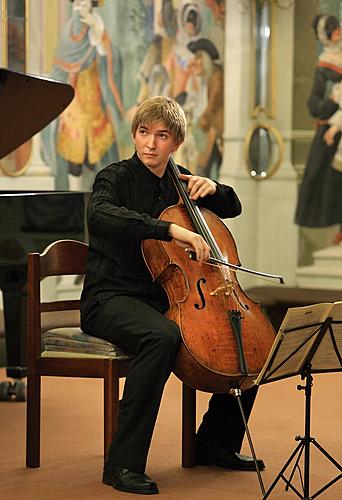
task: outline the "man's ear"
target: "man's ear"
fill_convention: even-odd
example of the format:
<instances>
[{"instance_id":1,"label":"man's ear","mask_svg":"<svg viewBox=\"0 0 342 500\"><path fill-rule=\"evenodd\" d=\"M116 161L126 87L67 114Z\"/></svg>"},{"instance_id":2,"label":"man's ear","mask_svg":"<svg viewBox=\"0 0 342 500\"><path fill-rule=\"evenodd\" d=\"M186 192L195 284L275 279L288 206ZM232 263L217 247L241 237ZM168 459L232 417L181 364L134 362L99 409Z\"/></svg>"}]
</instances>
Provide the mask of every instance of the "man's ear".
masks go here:
<instances>
[{"instance_id":1,"label":"man's ear","mask_svg":"<svg viewBox=\"0 0 342 500\"><path fill-rule=\"evenodd\" d=\"M177 142L179 143L175 143L173 150L173 152L176 152L179 148L182 143L183 142Z\"/></svg>"}]
</instances>

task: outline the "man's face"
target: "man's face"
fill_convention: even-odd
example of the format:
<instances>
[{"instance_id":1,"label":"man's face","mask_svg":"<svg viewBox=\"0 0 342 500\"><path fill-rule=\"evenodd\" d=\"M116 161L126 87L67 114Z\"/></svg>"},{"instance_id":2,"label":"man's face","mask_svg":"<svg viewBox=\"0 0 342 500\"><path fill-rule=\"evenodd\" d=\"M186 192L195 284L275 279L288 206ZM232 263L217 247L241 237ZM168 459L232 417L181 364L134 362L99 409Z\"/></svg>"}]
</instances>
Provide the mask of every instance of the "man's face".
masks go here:
<instances>
[{"instance_id":1,"label":"man's face","mask_svg":"<svg viewBox=\"0 0 342 500\"><path fill-rule=\"evenodd\" d=\"M195 75L202 75L204 70L203 62L203 58L202 56L203 52L202 51L198 51L195 56L193 60L191 61L190 65Z\"/></svg>"},{"instance_id":2,"label":"man's face","mask_svg":"<svg viewBox=\"0 0 342 500\"><path fill-rule=\"evenodd\" d=\"M160 177L164 174L170 155L177 150L180 144L176 142L172 133L167 128L163 122L156 122L149 125L140 125L137 130L133 139L136 148L137 154L141 161L154 173Z\"/></svg>"}]
</instances>

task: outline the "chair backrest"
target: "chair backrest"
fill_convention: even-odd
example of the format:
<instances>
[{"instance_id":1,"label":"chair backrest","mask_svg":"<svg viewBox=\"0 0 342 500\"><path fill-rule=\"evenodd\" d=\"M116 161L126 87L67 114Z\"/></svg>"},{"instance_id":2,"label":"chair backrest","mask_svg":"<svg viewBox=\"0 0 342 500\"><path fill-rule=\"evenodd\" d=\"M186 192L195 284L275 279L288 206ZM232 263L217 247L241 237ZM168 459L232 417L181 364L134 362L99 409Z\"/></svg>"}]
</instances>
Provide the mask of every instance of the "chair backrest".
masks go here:
<instances>
[{"instance_id":1,"label":"chair backrest","mask_svg":"<svg viewBox=\"0 0 342 500\"><path fill-rule=\"evenodd\" d=\"M84 274L86 268L88 252L88 245L82 241L64 239L56 241L47 246L40 256L40 277L79 274ZM32 255L36 255L34 252Z\"/></svg>"},{"instance_id":2,"label":"chair backrest","mask_svg":"<svg viewBox=\"0 0 342 500\"><path fill-rule=\"evenodd\" d=\"M28 253L27 299L27 311L28 355L30 359L40 356L41 346L42 318L42 314L48 314L54 312L57 316L61 314L62 320L62 325L59 324L55 326L75 326L74 321L70 322L66 311L79 311L80 305L79 299L68 299L49 301L42 301L40 283L42 279L46 277L68 275L82 275L85 273L88 251L88 245L84 242L73 240L59 240L50 244L41 254L37 253Z\"/></svg>"}]
</instances>

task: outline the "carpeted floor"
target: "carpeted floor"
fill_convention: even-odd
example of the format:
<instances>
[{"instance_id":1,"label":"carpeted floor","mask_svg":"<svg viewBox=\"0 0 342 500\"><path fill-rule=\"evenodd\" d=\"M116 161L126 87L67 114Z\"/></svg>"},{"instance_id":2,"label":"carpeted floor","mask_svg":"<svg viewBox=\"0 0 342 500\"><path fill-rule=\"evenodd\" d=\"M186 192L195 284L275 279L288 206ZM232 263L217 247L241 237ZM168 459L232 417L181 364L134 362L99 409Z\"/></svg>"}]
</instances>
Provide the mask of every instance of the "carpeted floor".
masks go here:
<instances>
[{"instance_id":1,"label":"carpeted floor","mask_svg":"<svg viewBox=\"0 0 342 500\"><path fill-rule=\"evenodd\" d=\"M37 469L25 469L25 403L0 402L0 499L33 500L123 499L136 498L140 496L120 493L101 483L102 455L102 394L101 381L96 380L45 378L43 384L41 467ZM198 467L183 470L180 464L181 443L180 425L181 409L180 404L181 384L173 375L167 385L151 448L147 472L158 484L160 491L159 498L174 500L254 500L263 498L256 473L228 471L215 467ZM295 389L301 378L296 377L261 386L250 422L250 428L257 454L265 460L267 469L262 474L266 490L272 482L297 444L293 438L304 433L304 393ZM312 406L312 435L338 462L342 463L342 378L341 373L314 375ZM312 447L310 474L311 495L339 473L324 456ZM281 480L268 498L275 500L298 498L292 491L285 492L285 484ZM342 498L342 479L318 497L327 500L337 500ZM208 394L198 393L198 419L207 406ZM0 369L0 381L5 379L5 369ZM249 453L245 443L243 451Z\"/></svg>"}]
</instances>

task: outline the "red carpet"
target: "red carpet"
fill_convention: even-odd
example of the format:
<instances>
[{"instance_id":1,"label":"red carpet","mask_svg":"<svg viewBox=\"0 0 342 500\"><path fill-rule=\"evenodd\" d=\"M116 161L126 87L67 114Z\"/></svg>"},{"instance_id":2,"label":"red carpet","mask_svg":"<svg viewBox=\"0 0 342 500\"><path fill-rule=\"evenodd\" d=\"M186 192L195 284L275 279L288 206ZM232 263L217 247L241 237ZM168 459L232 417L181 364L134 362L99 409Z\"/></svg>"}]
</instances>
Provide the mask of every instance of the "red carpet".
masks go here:
<instances>
[{"instance_id":1,"label":"red carpet","mask_svg":"<svg viewBox=\"0 0 342 500\"><path fill-rule=\"evenodd\" d=\"M93 380L45 378L43 384L41 467L37 469L25 469L25 403L0 402L0 500L34 500L119 499L138 498L142 496L120 493L101 483L102 457L102 400L101 381ZM161 495L154 497L174 500L254 500L263 498L256 473L228 471L215 467L197 467L183 470L180 464L181 444L180 422L181 414L180 398L181 392L180 382L173 376L167 385L151 448L147 472L158 484ZM276 382L261 387L250 421L250 427L257 455L263 458L267 466L261 476L267 489L297 444L293 437L304 433L304 393L295 388L300 382L299 376L284 381ZM314 376L312 403L312 435L338 462L342 463L342 374L336 373ZM312 447L310 475L311 495L338 474L338 470ZM299 498L292 491L284 492L285 483L281 480L268 498L272 500ZM342 478L317 498L336 500L342 498ZM198 393L198 420L206 407L209 394ZM5 369L0 369L0 381L5 379ZM249 454L246 442L243 451ZM293 482L299 488L297 479Z\"/></svg>"}]
</instances>

